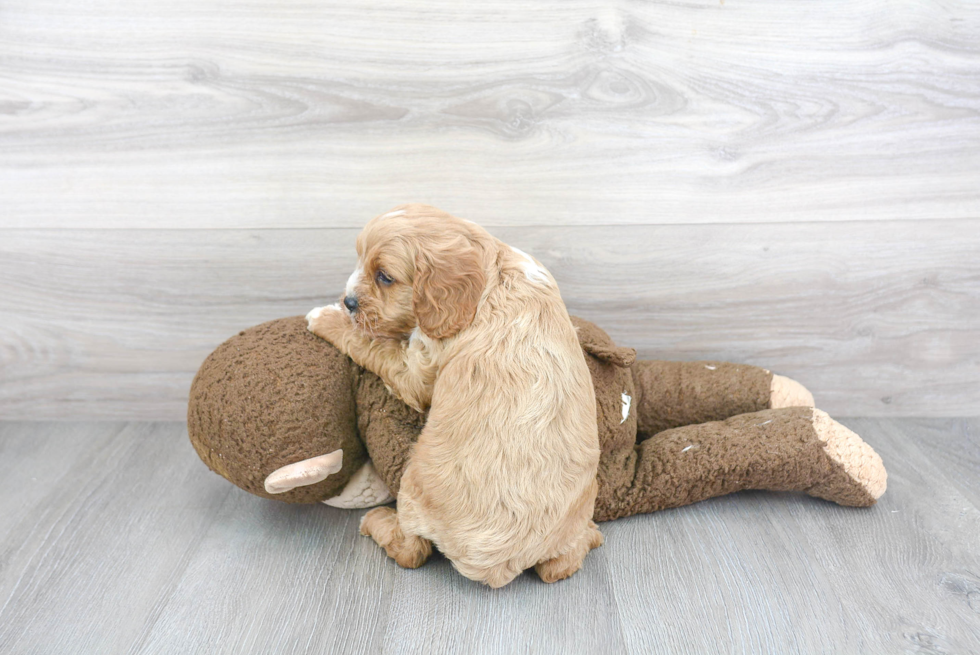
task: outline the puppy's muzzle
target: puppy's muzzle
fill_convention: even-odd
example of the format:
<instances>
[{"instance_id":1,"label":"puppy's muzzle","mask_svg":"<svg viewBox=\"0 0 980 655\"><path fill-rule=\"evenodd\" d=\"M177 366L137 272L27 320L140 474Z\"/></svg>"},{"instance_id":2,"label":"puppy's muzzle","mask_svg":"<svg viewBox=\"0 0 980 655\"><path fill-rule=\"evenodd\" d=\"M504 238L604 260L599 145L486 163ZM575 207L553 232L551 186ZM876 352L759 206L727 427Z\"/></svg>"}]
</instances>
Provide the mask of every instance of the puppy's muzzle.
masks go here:
<instances>
[{"instance_id":1,"label":"puppy's muzzle","mask_svg":"<svg viewBox=\"0 0 980 655\"><path fill-rule=\"evenodd\" d=\"M344 306L352 313L356 312L358 308L358 301L356 296L348 295L344 297L343 302Z\"/></svg>"}]
</instances>

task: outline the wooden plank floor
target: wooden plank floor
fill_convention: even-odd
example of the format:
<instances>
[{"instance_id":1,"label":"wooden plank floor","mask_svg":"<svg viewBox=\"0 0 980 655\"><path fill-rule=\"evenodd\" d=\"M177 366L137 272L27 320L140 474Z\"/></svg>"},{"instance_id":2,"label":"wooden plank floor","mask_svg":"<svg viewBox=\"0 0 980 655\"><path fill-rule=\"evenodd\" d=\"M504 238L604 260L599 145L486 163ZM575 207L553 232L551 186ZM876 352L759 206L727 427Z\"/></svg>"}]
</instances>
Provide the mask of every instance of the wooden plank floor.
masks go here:
<instances>
[{"instance_id":1,"label":"wooden plank floor","mask_svg":"<svg viewBox=\"0 0 980 655\"><path fill-rule=\"evenodd\" d=\"M603 524L607 544L589 556L584 570L567 581L548 587L530 573L498 592L463 579L440 557L415 572L398 569L371 541L356 534L360 513L321 506L291 506L250 496L206 470L192 451L181 423L0 423L0 653L142 653L499 652L977 653L980 631L980 418L966 419L844 419L881 453L889 472L889 491L874 509L848 509L804 496L748 492L687 507Z\"/></svg>"}]
</instances>

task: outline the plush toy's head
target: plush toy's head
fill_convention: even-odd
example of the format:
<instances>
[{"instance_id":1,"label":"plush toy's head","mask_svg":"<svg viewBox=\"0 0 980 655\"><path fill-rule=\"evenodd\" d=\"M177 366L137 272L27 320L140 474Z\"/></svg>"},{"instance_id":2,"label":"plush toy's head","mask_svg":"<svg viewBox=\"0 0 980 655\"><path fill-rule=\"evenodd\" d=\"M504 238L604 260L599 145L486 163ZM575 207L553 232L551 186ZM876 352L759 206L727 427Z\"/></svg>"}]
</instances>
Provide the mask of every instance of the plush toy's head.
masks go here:
<instances>
[{"instance_id":1,"label":"plush toy's head","mask_svg":"<svg viewBox=\"0 0 980 655\"><path fill-rule=\"evenodd\" d=\"M353 382L353 363L331 345L307 331L305 318L297 317L272 321L247 329L223 343L203 363L192 384L188 413L189 438L200 457L210 468L243 489L260 496L295 503L311 503L334 497L367 460L367 454L358 434ZM340 468L320 481L274 495L265 489L266 478L274 471L311 457L331 455Z\"/></svg>"},{"instance_id":2,"label":"plush toy's head","mask_svg":"<svg viewBox=\"0 0 980 655\"><path fill-rule=\"evenodd\" d=\"M241 488L256 495L294 503L314 503L336 498L367 461L366 443L383 484L396 493L411 449L426 419L389 393L378 377L354 364L332 345L308 332L304 317L278 319L243 331L219 346L202 365L191 387L188 415L188 436L202 460L213 470ZM603 460L602 471L622 469L621 459L633 452L636 430L633 380L629 367L635 357L634 349L616 347L607 334L593 324L572 316L594 381ZM282 473L288 477L281 491L270 487L270 478ZM302 477L309 475L312 461L315 484ZM600 495L607 493L609 485L600 484ZM326 457L329 467L316 464Z\"/></svg>"}]
</instances>

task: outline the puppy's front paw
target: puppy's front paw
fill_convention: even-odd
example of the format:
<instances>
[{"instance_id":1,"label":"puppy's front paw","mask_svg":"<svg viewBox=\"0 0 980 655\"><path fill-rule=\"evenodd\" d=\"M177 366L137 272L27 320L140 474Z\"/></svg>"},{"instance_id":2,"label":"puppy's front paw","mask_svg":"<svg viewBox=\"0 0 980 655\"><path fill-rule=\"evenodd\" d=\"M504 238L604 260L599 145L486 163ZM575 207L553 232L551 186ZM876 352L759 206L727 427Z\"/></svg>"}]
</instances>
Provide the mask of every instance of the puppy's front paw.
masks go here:
<instances>
[{"instance_id":1,"label":"puppy's front paw","mask_svg":"<svg viewBox=\"0 0 980 655\"><path fill-rule=\"evenodd\" d=\"M337 302L336 304L315 308L306 315L308 330L316 335L337 345L337 343L344 333L352 328L350 318Z\"/></svg>"},{"instance_id":2,"label":"puppy's front paw","mask_svg":"<svg viewBox=\"0 0 980 655\"><path fill-rule=\"evenodd\" d=\"M372 510L363 516L360 525L360 531L362 535L372 537L386 552L388 556L395 560L401 566L405 568L417 568L426 562L432 552L432 543L426 539L413 535L404 534L398 523L396 510L390 507L380 507Z\"/></svg>"}]
</instances>

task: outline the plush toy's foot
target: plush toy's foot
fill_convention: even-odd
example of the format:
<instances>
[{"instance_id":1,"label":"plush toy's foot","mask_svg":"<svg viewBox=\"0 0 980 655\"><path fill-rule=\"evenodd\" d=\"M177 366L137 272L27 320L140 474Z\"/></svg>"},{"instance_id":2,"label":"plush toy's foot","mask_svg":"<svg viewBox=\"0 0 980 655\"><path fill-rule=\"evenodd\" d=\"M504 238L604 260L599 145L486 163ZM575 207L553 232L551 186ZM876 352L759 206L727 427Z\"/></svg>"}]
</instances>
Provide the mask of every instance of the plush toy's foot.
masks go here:
<instances>
[{"instance_id":1,"label":"plush toy's foot","mask_svg":"<svg viewBox=\"0 0 980 655\"><path fill-rule=\"evenodd\" d=\"M770 409L801 406L814 407L814 399L811 393L800 383L787 377L773 374L770 385Z\"/></svg>"},{"instance_id":2,"label":"plush toy's foot","mask_svg":"<svg viewBox=\"0 0 980 655\"><path fill-rule=\"evenodd\" d=\"M579 540L571 550L562 555L536 564L535 569L541 579L547 583L552 583L569 577L581 568L584 560L589 551L602 545L605 540L594 522L590 521Z\"/></svg>"},{"instance_id":3,"label":"plush toy's foot","mask_svg":"<svg viewBox=\"0 0 980 655\"><path fill-rule=\"evenodd\" d=\"M840 468L830 476L806 490L808 494L847 506L871 506L886 490L887 475L881 457L854 432L834 420L822 410L813 409L813 426L818 438L824 446L824 453Z\"/></svg>"},{"instance_id":4,"label":"plush toy's foot","mask_svg":"<svg viewBox=\"0 0 980 655\"><path fill-rule=\"evenodd\" d=\"M401 566L405 568L417 568L426 562L432 552L432 545L429 540L413 535L405 535L398 523L396 511L389 507L380 507L367 512L362 519L360 525L360 531L362 535L371 537L386 551L387 555L393 559Z\"/></svg>"}]
</instances>

